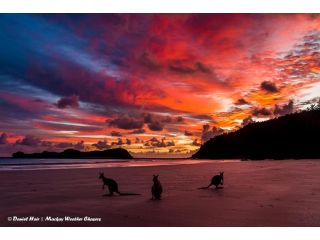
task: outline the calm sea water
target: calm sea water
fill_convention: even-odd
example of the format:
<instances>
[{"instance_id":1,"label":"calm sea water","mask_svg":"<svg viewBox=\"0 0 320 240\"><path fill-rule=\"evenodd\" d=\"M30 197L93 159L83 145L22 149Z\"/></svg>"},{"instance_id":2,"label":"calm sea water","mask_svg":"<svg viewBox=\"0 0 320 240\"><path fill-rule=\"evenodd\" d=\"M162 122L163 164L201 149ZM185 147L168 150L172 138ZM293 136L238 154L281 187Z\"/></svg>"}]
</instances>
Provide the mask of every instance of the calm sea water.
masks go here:
<instances>
[{"instance_id":1,"label":"calm sea water","mask_svg":"<svg viewBox=\"0 0 320 240\"><path fill-rule=\"evenodd\" d=\"M210 162L213 160L200 160L178 159L137 159L131 160L107 159L20 159L2 158L0 161L0 171L21 170L34 170L57 169L65 169L88 168L94 168L117 167L137 167L150 166L173 165L192 164L196 164ZM215 163L235 162L241 160L215 160Z\"/></svg>"}]
</instances>

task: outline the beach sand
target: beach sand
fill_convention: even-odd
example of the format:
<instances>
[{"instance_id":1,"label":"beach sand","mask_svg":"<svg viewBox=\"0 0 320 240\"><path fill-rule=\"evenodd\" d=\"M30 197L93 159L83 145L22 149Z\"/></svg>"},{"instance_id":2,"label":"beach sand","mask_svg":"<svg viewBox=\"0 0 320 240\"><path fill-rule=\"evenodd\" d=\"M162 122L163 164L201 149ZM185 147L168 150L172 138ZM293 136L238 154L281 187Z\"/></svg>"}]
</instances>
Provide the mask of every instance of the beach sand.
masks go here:
<instances>
[{"instance_id":1,"label":"beach sand","mask_svg":"<svg viewBox=\"0 0 320 240\"><path fill-rule=\"evenodd\" d=\"M320 226L320 160L277 161L215 162L213 159L212 163L206 163L186 165L92 169L39 170L25 171L0 171L0 226L173 226ZM49 221L37 222L18 222L8 221L8 217L24 217L33 216L46 218L46 216L57 217L92 217L101 218L101 222L62 222L58 223ZM103 171L107 177L117 180L121 192L141 193L141 196L125 196L103 197L102 183L98 178L99 171ZM159 178L164 188L163 199L159 201L151 201L152 174L160 174ZM212 176L221 171L225 172L224 189L198 190L199 187L207 186Z\"/></svg>"}]
</instances>

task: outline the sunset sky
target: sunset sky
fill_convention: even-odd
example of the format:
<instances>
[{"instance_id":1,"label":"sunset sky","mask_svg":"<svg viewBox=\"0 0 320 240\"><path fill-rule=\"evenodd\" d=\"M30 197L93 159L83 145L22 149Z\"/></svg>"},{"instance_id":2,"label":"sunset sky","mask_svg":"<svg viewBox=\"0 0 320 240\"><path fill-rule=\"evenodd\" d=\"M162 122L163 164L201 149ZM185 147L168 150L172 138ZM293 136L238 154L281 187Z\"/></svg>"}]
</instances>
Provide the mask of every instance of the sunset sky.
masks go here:
<instances>
[{"instance_id":1,"label":"sunset sky","mask_svg":"<svg viewBox=\"0 0 320 240\"><path fill-rule=\"evenodd\" d=\"M8 156L17 151L36 152L45 150L60 151L71 147L80 150L100 150L116 147L126 148L136 156L154 156L158 154L170 156L186 156L197 149L201 143L223 132L235 130L253 121L262 121L306 108L311 104L319 101L320 87L320 15L314 14L114 14L51 14L47 15L31 14L0 14L0 156Z\"/></svg>"}]
</instances>

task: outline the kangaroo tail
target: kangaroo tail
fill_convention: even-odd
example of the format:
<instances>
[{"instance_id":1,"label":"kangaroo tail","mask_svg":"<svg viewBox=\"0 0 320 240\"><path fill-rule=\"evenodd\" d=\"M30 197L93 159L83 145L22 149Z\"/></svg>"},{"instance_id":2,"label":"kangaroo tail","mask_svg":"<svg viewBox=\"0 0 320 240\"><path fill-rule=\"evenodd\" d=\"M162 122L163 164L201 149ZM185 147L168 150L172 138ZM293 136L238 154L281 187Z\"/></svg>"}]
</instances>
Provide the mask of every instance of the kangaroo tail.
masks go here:
<instances>
[{"instance_id":1,"label":"kangaroo tail","mask_svg":"<svg viewBox=\"0 0 320 240\"><path fill-rule=\"evenodd\" d=\"M142 194L136 193L119 193L120 196L131 196L140 195Z\"/></svg>"},{"instance_id":2,"label":"kangaroo tail","mask_svg":"<svg viewBox=\"0 0 320 240\"><path fill-rule=\"evenodd\" d=\"M208 189L212 184L207 185L209 186L197 188L200 189Z\"/></svg>"}]
</instances>

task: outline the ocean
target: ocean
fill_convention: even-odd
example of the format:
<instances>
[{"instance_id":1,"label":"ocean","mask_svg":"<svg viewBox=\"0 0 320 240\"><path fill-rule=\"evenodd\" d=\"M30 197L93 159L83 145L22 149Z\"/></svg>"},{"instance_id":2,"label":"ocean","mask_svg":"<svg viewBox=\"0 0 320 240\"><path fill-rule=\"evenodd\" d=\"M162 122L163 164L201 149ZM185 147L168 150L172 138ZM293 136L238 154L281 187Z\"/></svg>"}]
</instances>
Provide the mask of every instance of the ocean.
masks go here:
<instances>
[{"instance_id":1,"label":"ocean","mask_svg":"<svg viewBox=\"0 0 320 240\"><path fill-rule=\"evenodd\" d=\"M27 170L37 170L60 169L65 169L88 168L98 168L121 167L141 167L154 166L171 165L194 164L209 162L214 160L202 160L180 159L134 159L130 160L118 159L28 159L6 158L2 158L0 161L0 171ZM214 159L215 163L236 162L241 160L215 160Z\"/></svg>"}]
</instances>

